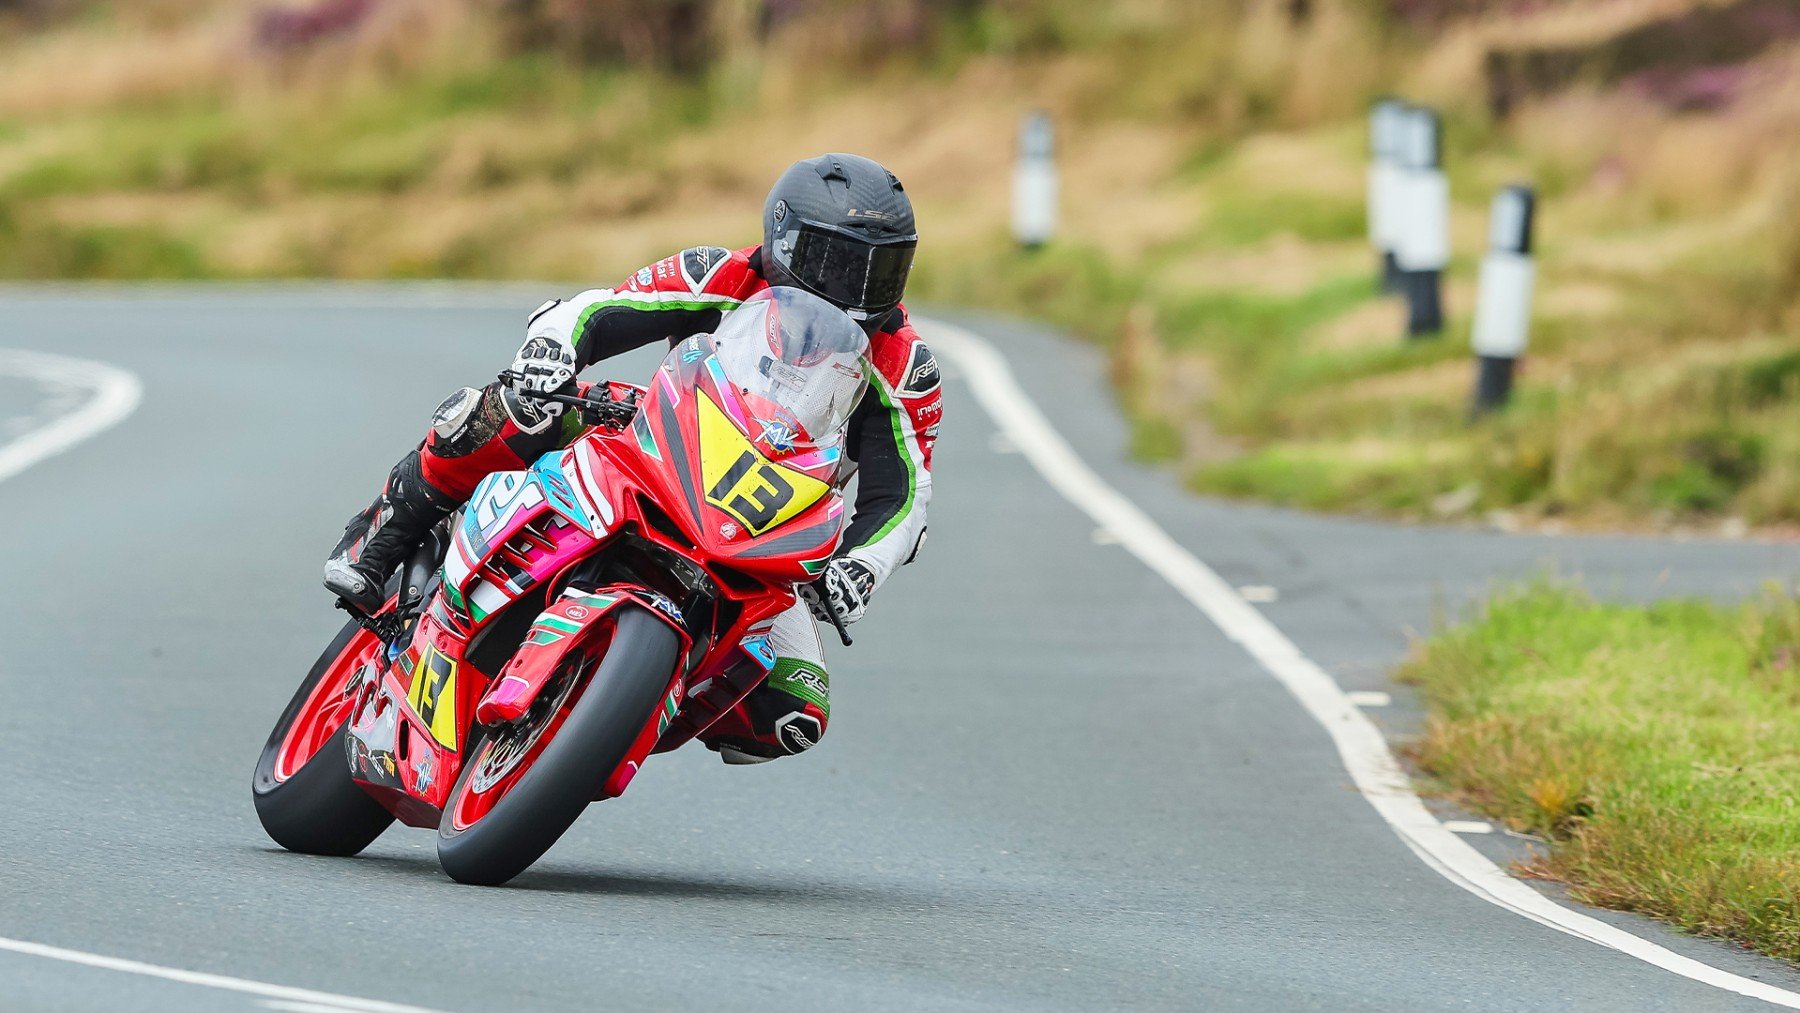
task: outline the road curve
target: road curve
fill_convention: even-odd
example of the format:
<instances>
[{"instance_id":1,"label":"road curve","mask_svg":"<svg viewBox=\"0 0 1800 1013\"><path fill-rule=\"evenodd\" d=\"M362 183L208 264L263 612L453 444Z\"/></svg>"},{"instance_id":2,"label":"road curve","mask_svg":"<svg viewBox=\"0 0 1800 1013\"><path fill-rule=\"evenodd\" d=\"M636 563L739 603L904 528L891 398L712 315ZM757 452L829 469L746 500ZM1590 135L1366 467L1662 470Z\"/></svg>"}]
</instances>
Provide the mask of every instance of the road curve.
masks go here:
<instances>
[{"instance_id":1,"label":"road curve","mask_svg":"<svg viewBox=\"0 0 1800 1013\"><path fill-rule=\"evenodd\" d=\"M641 1008L1574 1008L1698 1010L1767 1007L1528 921L1461 891L1415 857L1353 788L1330 739L1278 682L1013 454L950 368L929 551L885 589L852 649L834 651L834 729L815 754L753 768L728 768L698 749L658 758L624 798L595 808L544 861L504 891L456 887L436 869L430 833L396 828L356 861L290 856L267 843L248 804L247 775L269 724L336 622L315 582L319 557L444 393L502 365L537 290L302 286L298 288L0 291L0 347L81 355L140 376L144 402L125 424L0 482L0 800L1 938L344 997L446 1010ZM1120 457L1124 436L1091 351L1022 324L958 316L1000 351L1087 463L1232 584L1276 587L1265 614L1345 687L1396 693L1377 721L1402 731L1417 715L1385 676L1414 631L1502 577L1553 564L1619 596L1744 593L1800 570L1800 548L1765 544L1525 537L1335 520L1195 499ZM299 1009L303 1002L0 949L0 1009ZM1624 915L1600 916L1697 960L1793 990L1800 977L1784 966ZM604 368L640 377L655 357L640 353Z\"/></svg>"}]
</instances>

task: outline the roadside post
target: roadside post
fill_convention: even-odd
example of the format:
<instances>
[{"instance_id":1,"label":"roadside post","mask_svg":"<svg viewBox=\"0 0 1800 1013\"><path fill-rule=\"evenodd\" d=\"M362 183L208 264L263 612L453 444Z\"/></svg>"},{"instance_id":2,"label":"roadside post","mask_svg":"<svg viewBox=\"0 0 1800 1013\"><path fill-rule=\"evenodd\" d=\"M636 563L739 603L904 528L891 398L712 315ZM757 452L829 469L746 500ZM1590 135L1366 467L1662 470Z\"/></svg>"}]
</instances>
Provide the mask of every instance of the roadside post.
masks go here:
<instances>
[{"instance_id":1,"label":"roadside post","mask_svg":"<svg viewBox=\"0 0 1800 1013\"><path fill-rule=\"evenodd\" d=\"M1400 176L1398 161L1402 131L1409 107L1403 102L1390 96L1374 102L1369 119L1370 160L1368 170L1366 207L1368 238L1378 258L1378 289L1384 293L1394 293L1400 290L1399 270L1395 258L1395 224Z\"/></svg>"},{"instance_id":2,"label":"roadside post","mask_svg":"<svg viewBox=\"0 0 1800 1013\"><path fill-rule=\"evenodd\" d=\"M1535 274L1531 243L1535 214L1535 191L1523 184L1504 187L1492 201L1489 247L1481 267L1471 343L1478 364L1471 410L1472 419L1503 407L1510 398L1517 361L1525 352L1528 341Z\"/></svg>"},{"instance_id":3,"label":"roadside post","mask_svg":"<svg viewBox=\"0 0 1800 1013\"><path fill-rule=\"evenodd\" d=\"M1039 247L1052 240L1057 226L1058 182L1054 158L1054 128L1048 112L1039 111L1028 115L1021 121L1018 137L1018 148L1013 180L1012 223L1015 240L1025 250Z\"/></svg>"},{"instance_id":4,"label":"roadside post","mask_svg":"<svg viewBox=\"0 0 1800 1013\"><path fill-rule=\"evenodd\" d=\"M1412 106L1404 117L1400 137L1395 256L1408 306L1407 336L1414 339L1434 335L1443 330L1442 273L1449 260L1449 188L1442 167L1441 123L1436 111Z\"/></svg>"}]
</instances>

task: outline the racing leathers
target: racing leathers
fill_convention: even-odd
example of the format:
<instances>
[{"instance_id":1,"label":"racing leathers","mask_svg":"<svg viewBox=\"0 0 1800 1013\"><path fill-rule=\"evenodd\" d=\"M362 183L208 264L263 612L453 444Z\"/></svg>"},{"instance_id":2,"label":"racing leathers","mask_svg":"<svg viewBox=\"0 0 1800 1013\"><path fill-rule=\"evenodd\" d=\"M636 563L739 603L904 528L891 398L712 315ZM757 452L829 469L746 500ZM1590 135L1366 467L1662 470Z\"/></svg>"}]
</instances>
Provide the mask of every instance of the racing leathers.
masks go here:
<instances>
[{"instance_id":1,"label":"racing leathers","mask_svg":"<svg viewBox=\"0 0 1800 1013\"><path fill-rule=\"evenodd\" d=\"M870 338L871 387L849 420L846 449L859 477L852 515L832 564L832 597L855 613L898 567L912 560L923 541L931 489L930 464L941 415L939 366L900 306L876 326ZM661 340L673 342L716 329L723 314L766 287L759 246L736 250L700 246L638 270L617 288L592 290L540 307L530 319L520 363L549 364L544 390L602 359ZM353 518L326 572L343 559L353 563L366 545L389 536L383 528L419 531L467 500L480 480L494 471L521 469L543 454L567 445L584 431L575 413L552 415L498 381L481 388L462 388L441 404L421 446L395 466L381 497L367 510ZM751 762L804 751L820 740L829 718L829 685L820 638L808 605L799 603L776 619L768 639L776 660L765 683L700 736L730 762Z\"/></svg>"}]
</instances>

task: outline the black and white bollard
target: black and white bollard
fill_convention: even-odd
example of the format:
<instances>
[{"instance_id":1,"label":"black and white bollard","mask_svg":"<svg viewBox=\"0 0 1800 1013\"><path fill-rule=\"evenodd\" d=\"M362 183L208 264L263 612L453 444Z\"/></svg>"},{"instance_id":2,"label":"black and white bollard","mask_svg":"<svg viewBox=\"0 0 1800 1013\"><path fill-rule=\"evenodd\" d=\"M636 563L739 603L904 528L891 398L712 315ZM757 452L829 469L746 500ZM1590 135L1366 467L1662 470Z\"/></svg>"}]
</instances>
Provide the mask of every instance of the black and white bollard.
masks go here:
<instances>
[{"instance_id":1,"label":"black and white bollard","mask_svg":"<svg viewBox=\"0 0 1800 1013\"><path fill-rule=\"evenodd\" d=\"M1400 290L1400 277L1394 254L1396 210L1400 172L1398 159L1403 127L1408 108L1403 101L1391 97L1378 100L1371 108L1369 120L1370 159L1367 182L1367 216L1368 238L1378 258L1378 284L1380 292L1393 293Z\"/></svg>"},{"instance_id":2,"label":"black and white bollard","mask_svg":"<svg viewBox=\"0 0 1800 1013\"><path fill-rule=\"evenodd\" d=\"M1478 366L1470 416L1476 417L1503 407L1510 398L1516 364L1527 348L1535 274L1531 248L1535 213L1535 194L1527 185L1506 186L1492 201L1489 249L1482 263L1471 341Z\"/></svg>"},{"instance_id":3,"label":"black and white bollard","mask_svg":"<svg viewBox=\"0 0 1800 1013\"><path fill-rule=\"evenodd\" d=\"M1048 114L1042 111L1026 116L1020 126L1013 186L1012 225L1015 238L1020 246L1029 249L1041 246L1053 238L1057 226L1058 182L1054 158L1054 134L1052 122Z\"/></svg>"},{"instance_id":4,"label":"black and white bollard","mask_svg":"<svg viewBox=\"0 0 1800 1013\"><path fill-rule=\"evenodd\" d=\"M1408 306L1407 334L1410 339L1434 335L1443 330L1442 275L1449 259L1449 188L1442 166L1441 129L1438 115L1430 109L1409 107L1402 122L1399 153L1400 181L1396 189L1395 256Z\"/></svg>"}]
</instances>

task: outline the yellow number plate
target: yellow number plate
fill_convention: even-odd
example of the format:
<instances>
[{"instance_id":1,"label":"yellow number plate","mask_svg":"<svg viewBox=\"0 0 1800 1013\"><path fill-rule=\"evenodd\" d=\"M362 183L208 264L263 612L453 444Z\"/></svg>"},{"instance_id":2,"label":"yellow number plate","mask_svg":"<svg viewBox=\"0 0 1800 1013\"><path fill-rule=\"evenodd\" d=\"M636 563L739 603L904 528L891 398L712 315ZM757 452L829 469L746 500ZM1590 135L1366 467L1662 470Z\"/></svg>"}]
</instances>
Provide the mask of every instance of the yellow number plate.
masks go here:
<instances>
[{"instance_id":1,"label":"yellow number plate","mask_svg":"<svg viewBox=\"0 0 1800 1013\"><path fill-rule=\"evenodd\" d=\"M427 646L414 670L408 693L408 701L436 740L448 748L456 749L456 663L434 648Z\"/></svg>"},{"instance_id":2,"label":"yellow number plate","mask_svg":"<svg viewBox=\"0 0 1800 1013\"><path fill-rule=\"evenodd\" d=\"M767 460L703 391L699 399L700 456L707 501L737 519L751 535L760 535L795 517L830 491L827 483Z\"/></svg>"}]
</instances>

